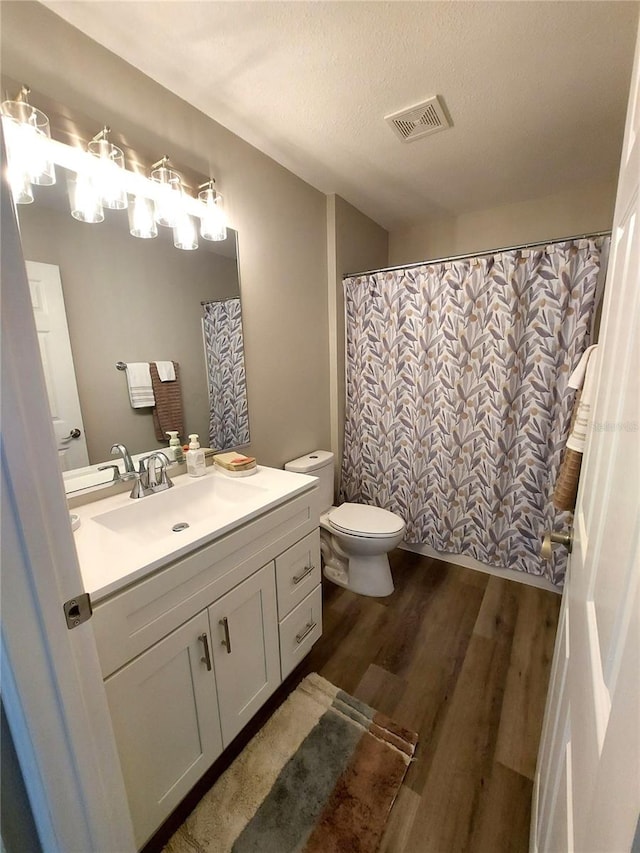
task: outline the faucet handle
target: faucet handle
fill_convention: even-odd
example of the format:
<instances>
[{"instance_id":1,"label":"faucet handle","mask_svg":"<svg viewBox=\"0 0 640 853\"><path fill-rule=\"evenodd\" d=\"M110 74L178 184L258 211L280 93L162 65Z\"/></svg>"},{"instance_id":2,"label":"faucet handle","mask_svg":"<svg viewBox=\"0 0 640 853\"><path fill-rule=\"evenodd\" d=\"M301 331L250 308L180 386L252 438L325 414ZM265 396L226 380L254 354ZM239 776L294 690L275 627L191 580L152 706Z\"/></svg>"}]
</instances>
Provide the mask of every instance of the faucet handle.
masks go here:
<instances>
[{"instance_id":1,"label":"faucet handle","mask_svg":"<svg viewBox=\"0 0 640 853\"><path fill-rule=\"evenodd\" d=\"M149 487L158 491L170 488L174 485L168 476L167 467L170 463L166 454L161 451L157 451L146 457L147 463L148 481ZM159 483L156 478L156 460L160 460L161 470Z\"/></svg>"},{"instance_id":2,"label":"faucet handle","mask_svg":"<svg viewBox=\"0 0 640 853\"><path fill-rule=\"evenodd\" d=\"M113 476L111 482L113 483L120 482L122 479L119 466L115 464L108 464L104 465L98 466L97 471L103 471L113 469Z\"/></svg>"},{"instance_id":3,"label":"faucet handle","mask_svg":"<svg viewBox=\"0 0 640 853\"><path fill-rule=\"evenodd\" d=\"M130 494L130 498L134 499L138 499L146 496L147 493L143 484L141 475L136 473L135 475L135 481L132 490Z\"/></svg>"}]
</instances>

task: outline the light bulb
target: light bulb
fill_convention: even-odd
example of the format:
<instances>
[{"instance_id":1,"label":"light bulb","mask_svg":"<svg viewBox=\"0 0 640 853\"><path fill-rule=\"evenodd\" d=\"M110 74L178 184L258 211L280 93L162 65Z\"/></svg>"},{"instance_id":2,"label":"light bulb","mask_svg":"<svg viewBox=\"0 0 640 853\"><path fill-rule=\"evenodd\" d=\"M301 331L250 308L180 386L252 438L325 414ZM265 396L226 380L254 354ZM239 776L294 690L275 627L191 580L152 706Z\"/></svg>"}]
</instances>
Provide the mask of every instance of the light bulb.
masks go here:
<instances>
[{"instance_id":1,"label":"light bulb","mask_svg":"<svg viewBox=\"0 0 640 853\"><path fill-rule=\"evenodd\" d=\"M222 204L222 196L210 185L209 187L200 192L198 198L204 205L204 212L200 218L201 220L200 233L203 238L210 241L221 241L227 239L226 221Z\"/></svg>"},{"instance_id":2,"label":"light bulb","mask_svg":"<svg viewBox=\"0 0 640 853\"><path fill-rule=\"evenodd\" d=\"M154 216L154 206L152 200L142 196L135 196L129 206L129 222L130 232L132 236L144 239L150 239L158 236L158 231Z\"/></svg>"},{"instance_id":3,"label":"light bulb","mask_svg":"<svg viewBox=\"0 0 640 853\"><path fill-rule=\"evenodd\" d=\"M94 181L99 193L102 205L110 209L125 209L128 205L127 195L122 185L122 171L124 167L124 155L121 149L109 142L106 136L110 130L106 128L102 132L103 138L97 138L88 143L88 151L97 159Z\"/></svg>"},{"instance_id":4,"label":"light bulb","mask_svg":"<svg viewBox=\"0 0 640 853\"><path fill-rule=\"evenodd\" d=\"M104 221L104 213L100 199L100 194L91 176L82 173L68 179L68 187L72 216L79 221L87 223L98 223Z\"/></svg>"},{"instance_id":5,"label":"light bulb","mask_svg":"<svg viewBox=\"0 0 640 853\"><path fill-rule=\"evenodd\" d=\"M198 248L197 233L194 219L185 212L181 211L178 216L176 224L173 231L174 247L185 250L194 250Z\"/></svg>"}]
</instances>

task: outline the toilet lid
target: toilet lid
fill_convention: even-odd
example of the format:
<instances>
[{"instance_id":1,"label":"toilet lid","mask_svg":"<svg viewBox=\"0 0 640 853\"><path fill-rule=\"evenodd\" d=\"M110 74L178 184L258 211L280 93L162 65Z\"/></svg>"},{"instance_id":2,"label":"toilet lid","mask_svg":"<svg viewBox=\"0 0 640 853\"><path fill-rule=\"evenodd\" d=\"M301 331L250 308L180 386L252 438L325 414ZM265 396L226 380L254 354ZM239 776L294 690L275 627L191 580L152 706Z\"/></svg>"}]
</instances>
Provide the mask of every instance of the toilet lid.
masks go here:
<instances>
[{"instance_id":1,"label":"toilet lid","mask_svg":"<svg viewBox=\"0 0 640 853\"><path fill-rule=\"evenodd\" d=\"M370 537L382 537L396 534L402 531L404 527L404 521L394 513L380 508L351 503L346 503L330 511L328 518L329 523L338 530L347 533L359 534Z\"/></svg>"}]
</instances>

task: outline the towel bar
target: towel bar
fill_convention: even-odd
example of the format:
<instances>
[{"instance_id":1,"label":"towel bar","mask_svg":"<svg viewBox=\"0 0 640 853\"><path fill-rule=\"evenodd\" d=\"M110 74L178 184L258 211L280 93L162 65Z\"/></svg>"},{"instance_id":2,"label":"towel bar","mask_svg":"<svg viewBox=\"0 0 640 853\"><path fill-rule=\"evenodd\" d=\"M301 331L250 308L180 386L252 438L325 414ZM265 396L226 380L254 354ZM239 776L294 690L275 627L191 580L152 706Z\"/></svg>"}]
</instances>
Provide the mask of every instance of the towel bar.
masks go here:
<instances>
[{"instance_id":1,"label":"towel bar","mask_svg":"<svg viewBox=\"0 0 640 853\"><path fill-rule=\"evenodd\" d=\"M127 369L127 364L121 361L119 361L115 365L117 370L124 371Z\"/></svg>"}]
</instances>

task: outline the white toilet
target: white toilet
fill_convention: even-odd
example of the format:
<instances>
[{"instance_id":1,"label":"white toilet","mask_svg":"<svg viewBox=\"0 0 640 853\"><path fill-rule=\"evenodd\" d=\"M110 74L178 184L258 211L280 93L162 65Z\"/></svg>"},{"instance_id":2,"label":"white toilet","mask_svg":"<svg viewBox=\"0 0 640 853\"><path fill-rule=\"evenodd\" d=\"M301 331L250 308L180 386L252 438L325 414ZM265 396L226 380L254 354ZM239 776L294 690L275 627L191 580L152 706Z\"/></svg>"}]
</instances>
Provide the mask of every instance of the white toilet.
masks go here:
<instances>
[{"instance_id":1,"label":"white toilet","mask_svg":"<svg viewBox=\"0 0 640 853\"><path fill-rule=\"evenodd\" d=\"M360 594L377 597L389 595L395 590L387 554L402 541L405 530L405 523L397 514L380 508L352 503L345 503L338 507L332 506L334 491L334 456L331 452L318 450L284 464L286 470L310 475L319 478L321 509L320 523L321 547L325 577L335 583Z\"/></svg>"}]
</instances>

